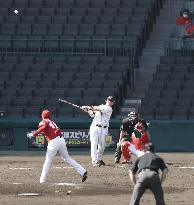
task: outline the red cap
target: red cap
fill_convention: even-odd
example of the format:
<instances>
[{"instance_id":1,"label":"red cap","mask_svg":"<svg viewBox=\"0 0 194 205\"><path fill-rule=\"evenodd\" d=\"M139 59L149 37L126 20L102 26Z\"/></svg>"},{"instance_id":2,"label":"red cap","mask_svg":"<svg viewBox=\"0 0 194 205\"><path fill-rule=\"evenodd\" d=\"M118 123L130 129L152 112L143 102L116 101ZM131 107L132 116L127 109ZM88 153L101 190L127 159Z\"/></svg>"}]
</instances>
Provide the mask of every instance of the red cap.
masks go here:
<instances>
[{"instance_id":1,"label":"red cap","mask_svg":"<svg viewBox=\"0 0 194 205\"><path fill-rule=\"evenodd\" d=\"M42 113L42 118L50 118L51 116L51 114L49 110L43 110Z\"/></svg>"}]
</instances>

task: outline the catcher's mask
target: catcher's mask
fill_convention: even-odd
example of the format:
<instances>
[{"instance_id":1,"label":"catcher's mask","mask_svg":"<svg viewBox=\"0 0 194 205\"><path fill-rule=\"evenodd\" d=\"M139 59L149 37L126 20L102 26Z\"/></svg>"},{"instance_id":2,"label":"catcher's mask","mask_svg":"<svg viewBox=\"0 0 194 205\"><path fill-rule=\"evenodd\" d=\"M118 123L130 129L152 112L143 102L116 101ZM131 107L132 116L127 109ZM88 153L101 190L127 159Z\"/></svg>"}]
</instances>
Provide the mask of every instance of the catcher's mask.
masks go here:
<instances>
[{"instance_id":1,"label":"catcher's mask","mask_svg":"<svg viewBox=\"0 0 194 205\"><path fill-rule=\"evenodd\" d=\"M128 115L130 119L130 120L134 120L138 118L138 113L134 111L133 111L128 114Z\"/></svg>"}]
</instances>

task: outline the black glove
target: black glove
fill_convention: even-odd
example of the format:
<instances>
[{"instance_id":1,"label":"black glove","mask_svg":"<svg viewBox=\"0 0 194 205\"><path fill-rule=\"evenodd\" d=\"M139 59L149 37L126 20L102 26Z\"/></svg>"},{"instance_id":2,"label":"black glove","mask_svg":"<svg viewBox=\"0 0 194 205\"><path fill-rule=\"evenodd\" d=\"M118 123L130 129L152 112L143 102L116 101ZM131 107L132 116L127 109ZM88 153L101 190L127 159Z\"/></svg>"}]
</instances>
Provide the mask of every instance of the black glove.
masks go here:
<instances>
[{"instance_id":1,"label":"black glove","mask_svg":"<svg viewBox=\"0 0 194 205\"><path fill-rule=\"evenodd\" d=\"M134 129L134 133L136 138L141 138L142 135L141 132L137 131L139 130Z\"/></svg>"}]
</instances>

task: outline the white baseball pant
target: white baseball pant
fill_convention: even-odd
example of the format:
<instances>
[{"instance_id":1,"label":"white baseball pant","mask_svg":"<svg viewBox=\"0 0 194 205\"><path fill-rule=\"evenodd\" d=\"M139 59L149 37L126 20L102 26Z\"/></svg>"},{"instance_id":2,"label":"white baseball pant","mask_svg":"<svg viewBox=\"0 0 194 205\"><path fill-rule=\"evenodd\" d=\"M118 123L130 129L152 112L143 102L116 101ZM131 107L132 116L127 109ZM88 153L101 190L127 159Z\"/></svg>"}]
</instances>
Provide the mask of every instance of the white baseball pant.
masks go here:
<instances>
[{"instance_id":1,"label":"white baseball pant","mask_svg":"<svg viewBox=\"0 0 194 205\"><path fill-rule=\"evenodd\" d=\"M140 157L143 155L144 155L144 151L143 151L136 149L134 144L130 143L129 147L128 147L130 152L135 155L135 156Z\"/></svg>"},{"instance_id":2,"label":"white baseball pant","mask_svg":"<svg viewBox=\"0 0 194 205\"><path fill-rule=\"evenodd\" d=\"M108 133L108 126L107 128L99 127L95 125L92 124L90 127L90 136L91 148L91 152L92 164L94 164L98 163L101 159L105 149L106 145L106 137Z\"/></svg>"},{"instance_id":3,"label":"white baseball pant","mask_svg":"<svg viewBox=\"0 0 194 205\"><path fill-rule=\"evenodd\" d=\"M66 145L65 139L62 137L60 138L59 136L55 138L54 139L49 141L48 144L46 154L46 158L43 167L42 172L40 178L40 183L45 183L48 175L49 169L51 165L53 159L58 151L64 161L67 161L82 177L86 171L83 167L69 156L68 151Z\"/></svg>"}]
</instances>

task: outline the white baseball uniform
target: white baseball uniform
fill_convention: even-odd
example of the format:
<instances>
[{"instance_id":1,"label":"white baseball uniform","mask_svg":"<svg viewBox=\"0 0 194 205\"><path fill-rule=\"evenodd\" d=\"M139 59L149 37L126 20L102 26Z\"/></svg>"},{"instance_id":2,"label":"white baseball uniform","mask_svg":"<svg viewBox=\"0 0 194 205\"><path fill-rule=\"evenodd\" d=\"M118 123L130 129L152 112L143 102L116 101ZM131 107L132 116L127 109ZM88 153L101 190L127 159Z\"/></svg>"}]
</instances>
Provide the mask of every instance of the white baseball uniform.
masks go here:
<instances>
[{"instance_id":1,"label":"white baseball uniform","mask_svg":"<svg viewBox=\"0 0 194 205\"><path fill-rule=\"evenodd\" d=\"M93 117L93 121L90 127L90 136L91 148L91 152L92 164L96 164L100 161L105 149L106 144L106 140L105 137L106 137L108 133L109 123L110 118L112 114L112 107L105 104L106 105L102 105L98 106L100 110L101 111L96 111Z\"/></svg>"}]
</instances>

